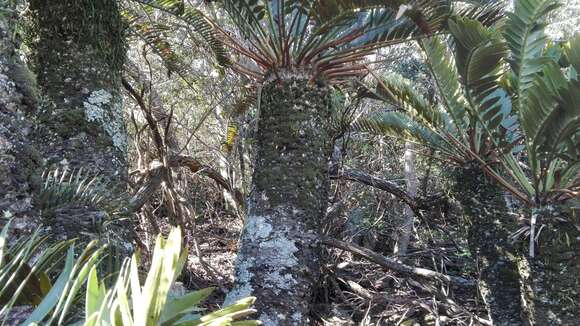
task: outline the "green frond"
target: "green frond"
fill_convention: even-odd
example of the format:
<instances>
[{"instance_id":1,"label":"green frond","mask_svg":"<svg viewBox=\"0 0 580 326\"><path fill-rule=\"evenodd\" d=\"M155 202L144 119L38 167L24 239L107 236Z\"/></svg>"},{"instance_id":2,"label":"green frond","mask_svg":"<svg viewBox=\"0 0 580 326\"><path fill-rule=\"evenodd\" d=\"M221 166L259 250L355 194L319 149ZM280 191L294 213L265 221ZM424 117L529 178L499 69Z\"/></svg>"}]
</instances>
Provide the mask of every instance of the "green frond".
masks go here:
<instances>
[{"instance_id":1,"label":"green frond","mask_svg":"<svg viewBox=\"0 0 580 326\"><path fill-rule=\"evenodd\" d=\"M508 46L511 51L510 64L515 75L516 91L517 95L521 98L525 97L524 93L530 88L534 80L534 76L543 69L542 65L545 60L543 57L543 52L547 42L547 37L544 32L547 14L559 6L558 0L516 0L513 12L508 14L508 18L504 34ZM518 102L517 108L521 107L521 102Z\"/></svg>"},{"instance_id":2,"label":"green frond","mask_svg":"<svg viewBox=\"0 0 580 326\"><path fill-rule=\"evenodd\" d=\"M47 237L38 230L35 232L26 240L22 239L9 247L8 234L11 222L10 220L4 227L0 235L0 307L3 307L0 312L0 316L7 310L14 305L38 305L53 285L47 275L48 268L58 262L66 248L64 244L54 245L48 250L39 255L40 248L45 245Z\"/></svg>"},{"instance_id":3,"label":"green frond","mask_svg":"<svg viewBox=\"0 0 580 326\"><path fill-rule=\"evenodd\" d=\"M182 20L191 26L194 32L198 33L208 44L214 54L216 61L220 66L225 68L229 67L232 63L228 53L210 21L203 14L200 10L190 7L186 7L178 18Z\"/></svg>"},{"instance_id":4,"label":"green frond","mask_svg":"<svg viewBox=\"0 0 580 326\"><path fill-rule=\"evenodd\" d=\"M410 82L401 76L393 73L386 76L379 81L373 94L375 98L388 103L406 112L406 114L427 125L439 127L444 127L445 119L440 111L425 100L421 94L412 86Z\"/></svg>"},{"instance_id":5,"label":"green frond","mask_svg":"<svg viewBox=\"0 0 580 326\"><path fill-rule=\"evenodd\" d=\"M69 206L87 206L107 212L110 218L113 218L120 215L127 206L127 197L125 193L114 187L99 176L90 175L81 169L74 171L56 169L51 171L46 171L43 176L43 184L36 199L36 204L44 216L50 216L51 212L59 208Z\"/></svg>"},{"instance_id":6,"label":"green frond","mask_svg":"<svg viewBox=\"0 0 580 326\"><path fill-rule=\"evenodd\" d=\"M387 44L399 42L440 30L450 13L450 5L448 0L429 1L425 0L407 1L332 1L321 0L309 2L300 1L262 0L224 1L220 2L244 37L244 41L234 39L221 29L217 28L221 33L224 44L233 50L252 59L259 67L250 67L234 64L234 70L255 78L263 78L271 72L284 68L309 68L313 78L324 77L329 80L342 80L359 75L365 71L364 66L358 64L362 58L374 50Z\"/></svg>"},{"instance_id":7,"label":"green frond","mask_svg":"<svg viewBox=\"0 0 580 326\"><path fill-rule=\"evenodd\" d=\"M226 130L226 136L223 145L226 152L229 153L233 148L235 140L238 134L240 123L243 123L243 118L252 106L256 105L258 98L257 94L258 90L254 85L246 85L246 87L242 88L242 95L236 100L234 104L230 106L226 113L228 120L228 124Z\"/></svg>"},{"instance_id":8,"label":"green frond","mask_svg":"<svg viewBox=\"0 0 580 326\"><path fill-rule=\"evenodd\" d=\"M485 1L481 4L478 0L471 3L467 3L461 2L461 6L453 2L452 13L452 17L459 17L478 21L485 26L490 26L496 23L504 17L505 13L505 4L499 1Z\"/></svg>"},{"instance_id":9,"label":"green frond","mask_svg":"<svg viewBox=\"0 0 580 326\"><path fill-rule=\"evenodd\" d=\"M186 75L188 70L183 61L175 52L168 41L166 33L169 29L169 27L161 24L151 22L151 21L140 16L135 13L127 11L121 13L128 23L134 33L153 49L156 54L161 58L169 72L176 72L182 75Z\"/></svg>"},{"instance_id":10,"label":"green frond","mask_svg":"<svg viewBox=\"0 0 580 326\"><path fill-rule=\"evenodd\" d=\"M580 33L577 33L565 46L564 51L566 55L567 59L575 70L576 74L580 74Z\"/></svg>"},{"instance_id":11,"label":"green frond","mask_svg":"<svg viewBox=\"0 0 580 326\"><path fill-rule=\"evenodd\" d=\"M457 71L453 60L450 60L451 56L446 45L437 37L433 37L422 41L420 43L426 55L426 62L438 87L437 88L443 101L443 108L451 119L456 134L466 142L466 138L465 131L468 124L468 116L466 115L469 105L464 91L460 83L460 76Z\"/></svg>"},{"instance_id":12,"label":"green frond","mask_svg":"<svg viewBox=\"0 0 580 326\"><path fill-rule=\"evenodd\" d=\"M517 128L516 119L512 110L511 96L501 87L499 82L505 73L504 64L508 53L508 49L498 32L491 28L483 26L479 21L461 18L457 18L449 21L449 28L454 39L456 64L462 78L462 83L468 98L473 115L477 117L488 135L498 148L500 144L512 148L512 141L518 138L514 132ZM506 134L511 141L504 141Z\"/></svg>"},{"instance_id":13,"label":"green frond","mask_svg":"<svg viewBox=\"0 0 580 326\"><path fill-rule=\"evenodd\" d=\"M407 139L421 144L425 146L448 152L445 141L441 136L424 125L414 120L405 114L400 112L380 112L357 120L353 122L350 128L352 131L363 132L367 132L373 134Z\"/></svg>"},{"instance_id":14,"label":"green frond","mask_svg":"<svg viewBox=\"0 0 580 326\"><path fill-rule=\"evenodd\" d=\"M181 0L131 0L143 4L147 8L153 8L162 11L171 15L187 24L193 32L197 33L210 47L218 64L223 67L227 67L231 65L231 61L222 41L218 35L212 22L198 9L188 6Z\"/></svg>"}]
</instances>

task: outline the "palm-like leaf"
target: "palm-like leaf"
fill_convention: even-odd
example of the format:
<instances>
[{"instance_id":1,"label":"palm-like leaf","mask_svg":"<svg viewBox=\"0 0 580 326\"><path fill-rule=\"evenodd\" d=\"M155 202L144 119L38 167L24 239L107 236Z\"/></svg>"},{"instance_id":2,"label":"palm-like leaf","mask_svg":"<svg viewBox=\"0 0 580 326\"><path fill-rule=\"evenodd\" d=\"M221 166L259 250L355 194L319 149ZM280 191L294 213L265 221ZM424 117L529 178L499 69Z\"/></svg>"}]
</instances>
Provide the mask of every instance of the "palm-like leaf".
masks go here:
<instances>
[{"instance_id":1,"label":"palm-like leaf","mask_svg":"<svg viewBox=\"0 0 580 326\"><path fill-rule=\"evenodd\" d=\"M259 68L236 66L237 70L255 77L263 77L282 68L302 67L307 69L311 77L325 76L329 79L343 79L357 74L364 69L354 64L373 50L390 42L401 42L411 37L436 30L450 13L449 1L396 1L392 2L370 1L315 1L311 2L297 1L263 1L243 0L241 1L221 1L221 3L245 38L244 42L234 40L223 30L224 44L234 50L253 59ZM221 31L220 27L215 25L216 30Z\"/></svg>"},{"instance_id":2,"label":"palm-like leaf","mask_svg":"<svg viewBox=\"0 0 580 326\"><path fill-rule=\"evenodd\" d=\"M516 93L520 100L516 101L518 109L521 105L527 89L531 87L536 74L542 70L542 63L546 61L542 55L547 42L547 37L544 32L547 14L558 6L558 0L519 0L515 2L514 11L509 14L504 36L511 51L510 62L515 77Z\"/></svg>"},{"instance_id":3,"label":"palm-like leaf","mask_svg":"<svg viewBox=\"0 0 580 326\"><path fill-rule=\"evenodd\" d=\"M440 151L448 157L455 158L460 156L454 150L447 142L442 135L423 124L415 120L405 113L389 111L391 112L379 112L357 120L351 124L350 129L359 132L367 132L373 134L385 135L410 140L434 149Z\"/></svg>"},{"instance_id":4,"label":"palm-like leaf","mask_svg":"<svg viewBox=\"0 0 580 326\"><path fill-rule=\"evenodd\" d=\"M466 113L469 105L465 94L460 82L460 77L452 61L448 59L450 54L446 45L437 37L433 37L420 43L426 55L426 62L430 70L435 81L442 100L444 109L451 119L457 136L465 142L467 142L467 136L466 132L469 122Z\"/></svg>"},{"instance_id":5,"label":"palm-like leaf","mask_svg":"<svg viewBox=\"0 0 580 326\"><path fill-rule=\"evenodd\" d=\"M443 124L445 119L439 111L424 99L422 95L414 89L410 82L397 74L390 74L384 78L380 79L377 84L376 90L369 95L374 98L388 103L394 106L412 116L417 120L429 125L440 126Z\"/></svg>"},{"instance_id":6,"label":"palm-like leaf","mask_svg":"<svg viewBox=\"0 0 580 326\"><path fill-rule=\"evenodd\" d=\"M208 18L199 10L190 6L186 6L183 0L132 0L147 6L147 7L157 9L169 14L182 21L191 27L192 31L198 34L210 47L218 64L223 67L228 67L231 63L229 56ZM170 49L168 45L158 41L153 43L155 48L161 45L162 50ZM147 22L141 21L141 24L148 24Z\"/></svg>"}]
</instances>

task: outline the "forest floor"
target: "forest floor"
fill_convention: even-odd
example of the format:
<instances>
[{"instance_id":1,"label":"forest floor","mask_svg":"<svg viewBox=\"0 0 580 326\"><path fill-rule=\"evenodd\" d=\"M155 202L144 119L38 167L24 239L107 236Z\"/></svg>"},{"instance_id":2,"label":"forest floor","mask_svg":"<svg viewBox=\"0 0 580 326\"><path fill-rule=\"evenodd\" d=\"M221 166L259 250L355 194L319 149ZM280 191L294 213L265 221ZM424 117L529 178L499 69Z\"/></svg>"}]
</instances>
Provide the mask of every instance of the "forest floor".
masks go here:
<instances>
[{"instance_id":1,"label":"forest floor","mask_svg":"<svg viewBox=\"0 0 580 326\"><path fill-rule=\"evenodd\" d=\"M323 267L323 276L316 294L313 315L316 325L479 325L478 319L485 321L485 307L478 301L475 287L452 286L416 277L410 277L387 270L373 263L342 250L325 248L326 263ZM214 293L205 303L205 308L214 309L220 306L233 283L233 269L242 223L239 218L232 215L225 215L201 218L188 228L187 239L190 249L188 266L180 278L177 287L184 291L216 286ZM428 240L414 242L405 263L412 266L422 267L452 275L459 275L471 280L476 276L471 257L466 257L460 246L449 240L432 240L446 238L433 236ZM386 236L392 230L369 230L369 235L345 240L357 242L387 257L390 249L384 245L390 241ZM417 233L425 233L429 228L419 222ZM368 244L367 237L373 237L374 241Z\"/></svg>"}]
</instances>

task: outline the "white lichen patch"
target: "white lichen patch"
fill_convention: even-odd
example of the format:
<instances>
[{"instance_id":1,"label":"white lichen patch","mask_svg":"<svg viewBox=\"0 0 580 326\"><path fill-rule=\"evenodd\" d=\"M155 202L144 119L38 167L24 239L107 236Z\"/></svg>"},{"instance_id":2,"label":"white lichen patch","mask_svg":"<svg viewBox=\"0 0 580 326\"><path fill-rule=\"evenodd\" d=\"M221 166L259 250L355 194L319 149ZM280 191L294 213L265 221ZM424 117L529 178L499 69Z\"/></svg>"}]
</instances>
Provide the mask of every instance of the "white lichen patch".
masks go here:
<instances>
[{"instance_id":1,"label":"white lichen patch","mask_svg":"<svg viewBox=\"0 0 580 326\"><path fill-rule=\"evenodd\" d=\"M262 216L250 216L245 227L246 228L245 233L245 237L248 237L250 239L265 239L270 237L272 230L272 226L268 223L266 218Z\"/></svg>"},{"instance_id":2,"label":"white lichen patch","mask_svg":"<svg viewBox=\"0 0 580 326\"><path fill-rule=\"evenodd\" d=\"M235 286L227 295L224 304L225 306L232 304L236 301L247 297L252 295L253 291L251 284L253 273L248 269L255 264L255 259L252 257L246 257L238 256L236 260L237 269L235 277L236 279Z\"/></svg>"},{"instance_id":3,"label":"white lichen patch","mask_svg":"<svg viewBox=\"0 0 580 326\"><path fill-rule=\"evenodd\" d=\"M112 140L114 146L123 153L126 151L127 143L127 137L124 126L122 111L122 104L119 98L115 97L110 93L103 89L92 92L83 104L85 111L86 121L98 123Z\"/></svg>"},{"instance_id":4,"label":"white lichen patch","mask_svg":"<svg viewBox=\"0 0 580 326\"><path fill-rule=\"evenodd\" d=\"M267 313L263 313L258 317L261 322L263 326L275 326L279 325L279 322L285 320L285 316L281 315L275 316L276 315L271 315Z\"/></svg>"},{"instance_id":5,"label":"white lichen patch","mask_svg":"<svg viewBox=\"0 0 580 326\"><path fill-rule=\"evenodd\" d=\"M298 282L289 274L280 274L279 269L265 275L265 287L269 287L273 288L276 294L280 294L280 289L287 290L291 290Z\"/></svg>"},{"instance_id":6,"label":"white lichen patch","mask_svg":"<svg viewBox=\"0 0 580 326\"><path fill-rule=\"evenodd\" d=\"M293 241L287 238L282 234L277 234L279 235L275 236L270 240L260 243L260 250L264 258L269 260L275 266L277 265L281 267L292 267L298 265L298 261L294 255L298 250Z\"/></svg>"},{"instance_id":7,"label":"white lichen patch","mask_svg":"<svg viewBox=\"0 0 580 326\"><path fill-rule=\"evenodd\" d=\"M299 324L302 322L302 316L301 312L297 312L299 311L295 312L291 315L291 318L297 326Z\"/></svg>"}]
</instances>

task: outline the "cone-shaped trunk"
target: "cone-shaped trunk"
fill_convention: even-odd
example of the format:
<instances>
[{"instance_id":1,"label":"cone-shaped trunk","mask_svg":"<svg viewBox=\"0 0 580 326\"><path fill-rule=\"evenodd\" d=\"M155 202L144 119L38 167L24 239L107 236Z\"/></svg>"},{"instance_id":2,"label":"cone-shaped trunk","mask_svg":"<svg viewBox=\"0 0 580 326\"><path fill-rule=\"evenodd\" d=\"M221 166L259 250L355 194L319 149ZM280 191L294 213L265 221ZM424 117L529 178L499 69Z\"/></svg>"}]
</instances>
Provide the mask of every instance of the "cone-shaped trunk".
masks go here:
<instances>
[{"instance_id":1,"label":"cone-shaped trunk","mask_svg":"<svg viewBox=\"0 0 580 326\"><path fill-rule=\"evenodd\" d=\"M489 181L477 164L467 164L463 168L456 172L454 190L463 208L465 221L468 226L468 245L478 265L479 275L478 286L494 325L499 326L508 326L524 325L522 317L522 300L518 267L518 255L509 242L509 234L515 230L516 219L510 214L502 195L501 188Z\"/></svg>"},{"instance_id":2,"label":"cone-shaped trunk","mask_svg":"<svg viewBox=\"0 0 580 326\"><path fill-rule=\"evenodd\" d=\"M311 296L319 275L320 264L318 243L319 223L326 209L328 192L328 166L332 148L332 139L329 128L330 108L329 87L309 84L307 79L300 76L291 75L281 80L267 82L262 89L260 116L258 125L256 161L245 224L236 263L235 286L227 301L250 295L257 296L257 308L263 325L307 325Z\"/></svg>"}]
</instances>

